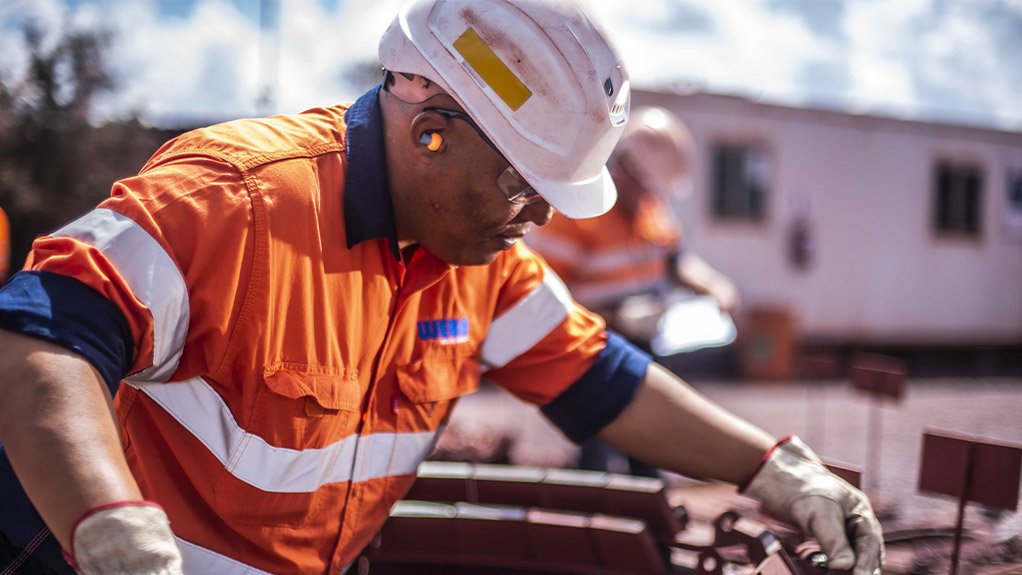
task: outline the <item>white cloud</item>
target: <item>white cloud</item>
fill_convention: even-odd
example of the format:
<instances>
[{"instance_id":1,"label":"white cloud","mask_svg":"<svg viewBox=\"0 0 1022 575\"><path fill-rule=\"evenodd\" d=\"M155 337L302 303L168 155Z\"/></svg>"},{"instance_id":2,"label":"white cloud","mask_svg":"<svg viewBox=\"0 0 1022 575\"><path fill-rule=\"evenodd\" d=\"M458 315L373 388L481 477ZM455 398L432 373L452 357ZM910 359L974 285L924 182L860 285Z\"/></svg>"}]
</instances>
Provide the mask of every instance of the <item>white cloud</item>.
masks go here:
<instances>
[{"instance_id":1,"label":"white cloud","mask_svg":"<svg viewBox=\"0 0 1022 575\"><path fill-rule=\"evenodd\" d=\"M353 0L346 2L334 15L324 11L315 0L289 0L281 25L281 52L279 94L279 109L293 111L353 98L359 96L343 79L344 72L353 64L377 61L377 42L402 2L391 0Z\"/></svg>"},{"instance_id":2,"label":"white cloud","mask_svg":"<svg viewBox=\"0 0 1022 575\"><path fill-rule=\"evenodd\" d=\"M636 3L613 0L601 0L594 5L604 16L638 85L656 86L681 81L698 85L714 91L739 92L757 96L765 94L788 99L798 97L799 85L794 81L804 63L818 60L830 47L825 43L821 46L802 22L789 14L773 12L764 3L753 0L736 0L708 3L691 0L661 0L644 2L642 12L633 12ZM679 10L700 15L708 26L678 30L666 29L650 32L650 25Z\"/></svg>"},{"instance_id":3,"label":"white cloud","mask_svg":"<svg viewBox=\"0 0 1022 575\"><path fill-rule=\"evenodd\" d=\"M1003 45L1004 37L1022 39L1022 2L935 2L928 0L909 0L893 2L856 1L848 3L845 30L849 40L848 59L852 63L853 81L846 99L855 106L893 111L908 116L1000 124L1003 128L1022 128L1022 99L1018 98L1022 80L1022 42L1016 41L1015 46Z\"/></svg>"},{"instance_id":4,"label":"white cloud","mask_svg":"<svg viewBox=\"0 0 1022 575\"><path fill-rule=\"evenodd\" d=\"M118 33L117 49L112 56L120 86L118 107L144 110L145 116L157 119L181 116L196 118L220 118L255 114L255 97L257 93L259 33L258 26L224 0L205 0L185 19L159 19L154 0L140 2L117 2L111 13L111 21Z\"/></svg>"},{"instance_id":5,"label":"white cloud","mask_svg":"<svg viewBox=\"0 0 1022 575\"><path fill-rule=\"evenodd\" d=\"M849 98L856 106L866 110L881 104L902 108L911 108L918 103L912 79L911 69L912 63L905 56L912 51L912 44L919 40L914 34L906 34L921 12L926 9L926 0L909 0L893 3L886 3L863 0L850 3L847 7L848 13L844 21L844 31L848 39L848 53L852 82Z\"/></svg>"},{"instance_id":6,"label":"white cloud","mask_svg":"<svg viewBox=\"0 0 1022 575\"><path fill-rule=\"evenodd\" d=\"M63 19L65 12L62 4L54 0L15 0L8 3L0 3L0 74L12 79L24 78L27 73L29 64L23 43L24 39L21 33L21 27L30 22L36 23L40 32L44 33L41 44L45 48L52 48L58 38L55 32Z\"/></svg>"}]
</instances>

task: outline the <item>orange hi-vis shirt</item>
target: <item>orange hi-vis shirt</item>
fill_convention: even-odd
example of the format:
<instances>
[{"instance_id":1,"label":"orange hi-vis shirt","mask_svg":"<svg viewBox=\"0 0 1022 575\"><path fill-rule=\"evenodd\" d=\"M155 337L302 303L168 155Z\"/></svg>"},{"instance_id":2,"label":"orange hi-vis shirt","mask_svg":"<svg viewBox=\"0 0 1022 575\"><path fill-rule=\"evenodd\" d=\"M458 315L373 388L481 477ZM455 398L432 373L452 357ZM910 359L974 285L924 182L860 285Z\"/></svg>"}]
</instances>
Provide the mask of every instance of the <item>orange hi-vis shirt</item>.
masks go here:
<instances>
[{"instance_id":1,"label":"orange hi-vis shirt","mask_svg":"<svg viewBox=\"0 0 1022 575\"><path fill-rule=\"evenodd\" d=\"M114 400L127 460L145 496L165 506L184 557L186 573L338 573L354 560L388 516L389 508L409 489L419 464L432 449L458 398L478 388L480 372L527 401L544 406L565 391L590 368L608 340L602 320L578 306L538 256L520 243L486 266L453 267L420 248L406 262L398 257L388 192L350 179L356 153L382 155L382 148L345 150L351 136L343 105L287 116L232 122L188 133L164 145L136 176L115 183L111 197L89 214L37 242L26 269L70 276L96 290L122 311L135 341L131 367ZM376 107L375 90L351 107Z\"/></svg>"},{"instance_id":2,"label":"orange hi-vis shirt","mask_svg":"<svg viewBox=\"0 0 1022 575\"><path fill-rule=\"evenodd\" d=\"M682 229L663 201L653 194L647 194L640 203L634 215L630 216L620 209L613 209L599 217L575 220L556 214L549 224L532 232L526 240L530 247L539 252L568 286L573 296L581 303L590 309L601 309L613 305L627 296L648 291L665 285L671 274L668 268L670 257L678 252L681 243Z\"/></svg>"}]
</instances>

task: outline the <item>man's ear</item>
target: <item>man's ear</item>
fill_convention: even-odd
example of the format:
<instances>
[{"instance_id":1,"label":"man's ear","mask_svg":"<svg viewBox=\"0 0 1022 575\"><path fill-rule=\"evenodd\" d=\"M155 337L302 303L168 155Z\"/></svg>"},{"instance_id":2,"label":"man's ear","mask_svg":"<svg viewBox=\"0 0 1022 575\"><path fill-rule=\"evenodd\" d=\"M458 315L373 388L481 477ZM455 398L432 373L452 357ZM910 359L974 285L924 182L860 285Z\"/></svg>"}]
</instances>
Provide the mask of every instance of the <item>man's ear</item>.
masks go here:
<instances>
[{"instance_id":1,"label":"man's ear","mask_svg":"<svg viewBox=\"0 0 1022 575\"><path fill-rule=\"evenodd\" d=\"M418 152L430 155L441 154L446 151L448 145L444 133L449 121L444 115L431 111L422 111L411 120L409 135L412 139L413 144Z\"/></svg>"}]
</instances>

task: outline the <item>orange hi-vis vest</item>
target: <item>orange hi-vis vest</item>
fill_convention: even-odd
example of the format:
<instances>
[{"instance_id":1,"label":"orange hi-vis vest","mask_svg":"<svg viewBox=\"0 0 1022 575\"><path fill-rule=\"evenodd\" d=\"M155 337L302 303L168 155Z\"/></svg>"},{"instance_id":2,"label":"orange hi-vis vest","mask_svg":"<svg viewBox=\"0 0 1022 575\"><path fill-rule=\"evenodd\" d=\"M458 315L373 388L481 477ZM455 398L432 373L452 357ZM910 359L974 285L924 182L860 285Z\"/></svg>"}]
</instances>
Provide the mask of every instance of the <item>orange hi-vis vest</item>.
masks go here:
<instances>
[{"instance_id":1,"label":"orange hi-vis vest","mask_svg":"<svg viewBox=\"0 0 1022 575\"><path fill-rule=\"evenodd\" d=\"M186 573L337 573L343 571L380 528L392 506L410 487L418 465L433 448L457 398L478 388L480 372L524 399L544 406L583 375L607 341L602 320L575 304L558 278L521 243L486 266L453 267L420 248L406 261L396 257L393 237L374 237L346 246L353 222L366 223L344 212L351 195L371 197L388 191L346 186L348 170L346 107L338 106L287 116L232 122L188 133L164 145L136 176L115 183L111 197L89 214L37 242L27 268L71 276L100 292L123 312L134 338L133 363L114 400L127 460L145 496L165 506L184 558Z\"/></svg>"},{"instance_id":2,"label":"orange hi-vis vest","mask_svg":"<svg viewBox=\"0 0 1022 575\"><path fill-rule=\"evenodd\" d=\"M681 240L681 228L665 204L656 195L647 194L632 217L616 208L597 218L574 220L557 215L547 225L537 229L526 238L527 243L543 256L556 273L564 280L577 300L590 309L602 309L612 306L624 297L666 285L672 270L668 269L669 256L679 251Z\"/></svg>"}]
</instances>

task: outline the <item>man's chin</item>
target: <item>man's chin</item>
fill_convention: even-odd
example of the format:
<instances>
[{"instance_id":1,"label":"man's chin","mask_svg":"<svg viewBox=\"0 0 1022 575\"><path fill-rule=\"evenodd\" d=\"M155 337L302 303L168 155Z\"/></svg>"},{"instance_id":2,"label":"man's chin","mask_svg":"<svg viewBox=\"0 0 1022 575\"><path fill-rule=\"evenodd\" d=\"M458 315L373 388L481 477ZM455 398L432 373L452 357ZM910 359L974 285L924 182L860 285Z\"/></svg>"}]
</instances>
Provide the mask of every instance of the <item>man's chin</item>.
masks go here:
<instances>
[{"instance_id":1,"label":"man's chin","mask_svg":"<svg viewBox=\"0 0 1022 575\"><path fill-rule=\"evenodd\" d=\"M504 242L491 241L469 244L463 244L459 246L442 246L453 248L449 249L430 251L439 258L450 265L463 266L482 266L491 264L501 252L511 249L515 242Z\"/></svg>"},{"instance_id":2,"label":"man's chin","mask_svg":"<svg viewBox=\"0 0 1022 575\"><path fill-rule=\"evenodd\" d=\"M460 266L482 266L491 264L499 255L500 251L489 250L485 251L480 250L468 253L463 252L456 255L450 259L445 259L449 264Z\"/></svg>"},{"instance_id":3,"label":"man's chin","mask_svg":"<svg viewBox=\"0 0 1022 575\"><path fill-rule=\"evenodd\" d=\"M484 255L472 256L473 257L462 258L462 261L456 262L455 265L462 266L482 266L491 264L496 258L499 252L491 252Z\"/></svg>"}]
</instances>

